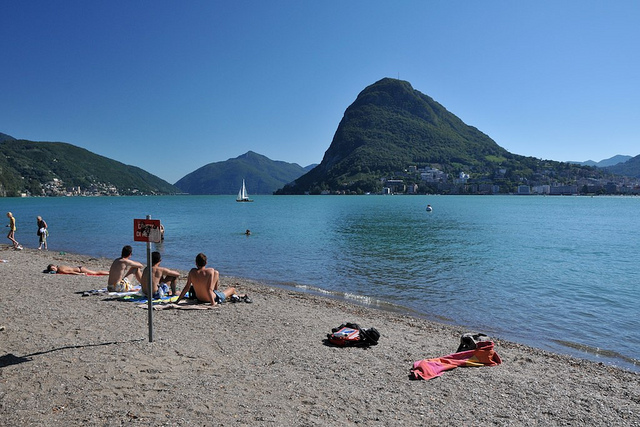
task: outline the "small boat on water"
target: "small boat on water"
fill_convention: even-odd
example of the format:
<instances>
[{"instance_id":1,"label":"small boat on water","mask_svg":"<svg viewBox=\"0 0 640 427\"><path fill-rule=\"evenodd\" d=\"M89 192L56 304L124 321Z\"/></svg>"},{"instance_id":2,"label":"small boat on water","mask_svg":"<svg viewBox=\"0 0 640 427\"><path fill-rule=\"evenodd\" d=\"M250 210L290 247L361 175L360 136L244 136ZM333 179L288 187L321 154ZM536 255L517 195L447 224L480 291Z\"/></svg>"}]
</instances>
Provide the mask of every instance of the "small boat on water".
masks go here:
<instances>
[{"instance_id":1,"label":"small boat on water","mask_svg":"<svg viewBox=\"0 0 640 427\"><path fill-rule=\"evenodd\" d=\"M254 201L250 199L246 190L245 184L245 180L243 179L241 188L236 199L237 202L252 202Z\"/></svg>"},{"instance_id":2,"label":"small boat on water","mask_svg":"<svg viewBox=\"0 0 640 427\"><path fill-rule=\"evenodd\" d=\"M427 212L431 212L433 209L429 203L426 208L426 210Z\"/></svg>"}]
</instances>

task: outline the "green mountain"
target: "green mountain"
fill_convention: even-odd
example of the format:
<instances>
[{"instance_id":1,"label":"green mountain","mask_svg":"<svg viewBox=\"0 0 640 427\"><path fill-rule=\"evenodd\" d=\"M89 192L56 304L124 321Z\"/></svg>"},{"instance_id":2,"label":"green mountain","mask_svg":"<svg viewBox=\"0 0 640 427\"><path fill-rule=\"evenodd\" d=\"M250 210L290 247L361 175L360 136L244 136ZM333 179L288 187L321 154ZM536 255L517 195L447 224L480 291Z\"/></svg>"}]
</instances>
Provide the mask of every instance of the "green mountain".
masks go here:
<instances>
[{"instance_id":1,"label":"green mountain","mask_svg":"<svg viewBox=\"0 0 640 427\"><path fill-rule=\"evenodd\" d=\"M9 141L13 141L16 139L9 135L2 133L0 133L0 143L2 142Z\"/></svg>"},{"instance_id":2,"label":"green mountain","mask_svg":"<svg viewBox=\"0 0 640 427\"><path fill-rule=\"evenodd\" d=\"M9 137L0 143L0 196L17 196L24 192L35 196L44 195L83 194L117 194L121 195L142 194L168 194L180 192L177 188L163 180L137 167L127 165L104 157L67 143L57 142L37 142L25 140L16 140Z\"/></svg>"},{"instance_id":3,"label":"green mountain","mask_svg":"<svg viewBox=\"0 0 640 427\"><path fill-rule=\"evenodd\" d=\"M185 193L194 194L237 194L241 186L243 178L245 179L247 190L250 194L271 194L278 189L299 177L309 170L295 164L280 161L274 161L262 155L250 151L238 157L220 162L210 163L185 176L175 183L175 186Z\"/></svg>"},{"instance_id":4,"label":"green mountain","mask_svg":"<svg viewBox=\"0 0 640 427\"><path fill-rule=\"evenodd\" d=\"M511 154L475 127L469 126L430 97L414 90L409 82L385 78L364 89L346 110L320 165L280 190L277 194L289 194L318 193L322 191L346 191L358 193L380 191L382 187L381 178L391 178L402 175L410 167L433 167L455 178L460 173L468 174L472 183L501 183L505 191L511 191L523 180L534 180L562 164L559 176L570 175L584 167ZM584 174L592 173L592 169Z\"/></svg>"},{"instance_id":5,"label":"green mountain","mask_svg":"<svg viewBox=\"0 0 640 427\"><path fill-rule=\"evenodd\" d=\"M619 163L613 166L610 166L606 168L609 172L619 175L631 177L640 178L640 155L632 158L623 163Z\"/></svg>"}]
</instances>

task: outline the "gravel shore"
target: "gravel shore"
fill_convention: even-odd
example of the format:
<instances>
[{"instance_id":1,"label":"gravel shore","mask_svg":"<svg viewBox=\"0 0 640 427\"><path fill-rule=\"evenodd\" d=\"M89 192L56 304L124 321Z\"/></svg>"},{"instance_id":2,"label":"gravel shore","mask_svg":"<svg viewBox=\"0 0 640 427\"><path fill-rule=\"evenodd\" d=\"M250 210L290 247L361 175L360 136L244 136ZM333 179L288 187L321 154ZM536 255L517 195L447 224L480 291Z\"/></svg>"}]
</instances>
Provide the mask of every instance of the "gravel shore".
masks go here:
<instances>
[{"instance_id":1,"label":"gravel shore","mask_svg":"<svg viewBox=\"0 0 640 427\"><path fill-rule=\"evenodd\" d=\"M598 363L560 355L506 341L494 340L503 364L493 367L457 368L429 381L411 381L408 375L414 361L446 355L456 351L461 334L469 330L231 277L221 277L222 287L233 285L250 294L253 303L226 304L211 310L154 310L154 342L148 342L147 311L130 302L123 302L105 294L82 296L84 291L106 287L106 277L42 274L42 270L50 263L109 269L110 260L26 249L18 252L3 246L0 257L0 315L0 426L132 425L311 426L375 425L385 426L464 425L573 425L640 426L640 375ZM381 334L379 345L368 348L336 348L322 344L327 332L344 322L355 322L364 327L376 327ZM178 288L186 283L183 275Z\"/></svg>"}]
</instances>

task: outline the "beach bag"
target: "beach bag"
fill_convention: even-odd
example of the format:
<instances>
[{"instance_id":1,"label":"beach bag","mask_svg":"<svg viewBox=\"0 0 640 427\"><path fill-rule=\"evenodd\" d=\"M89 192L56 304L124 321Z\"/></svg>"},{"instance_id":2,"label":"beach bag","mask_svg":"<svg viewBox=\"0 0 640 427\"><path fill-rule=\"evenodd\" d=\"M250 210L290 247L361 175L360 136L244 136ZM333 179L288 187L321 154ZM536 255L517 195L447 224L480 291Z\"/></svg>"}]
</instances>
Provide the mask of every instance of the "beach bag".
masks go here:
<instances>
[{"instance_id":1,"label":"beach bag","mask_svg":"<svg viewBox=\"0 0 640 427\"><path fill-rule=\"evenodd\" d=\"M460 340L460 344L456 352L456 353L460 352L465 351L476 349L479 342L492 341L486 334L480 333L475 334L471 333L466 333L461 336Z\"/></svg>"},{"instance_id":2,"label":"beach bag","mask_svg":"<svg viewBox=\"0 0 640 427\"><path fill-rule=\"evenodd\" d=\"M375 328L368 328L366 329L360 328L358 324L352 323L346 323L332 329L332 333L327 334L327 341L331 344L341 347L357 346L358 347L367 347L373 345L377 345L379 340L380 334Z\"/></svg>"},{"instance_id":3,"label":"beach bag","mask_svg":"<svg viewBox=\"0 0 640 427\"><path fill-rule=\"evenodd\" d=\"M197 299L197 298L194 287L192 286L191 285L187 294L187 299Z\"/></svg>"}]
</instances>

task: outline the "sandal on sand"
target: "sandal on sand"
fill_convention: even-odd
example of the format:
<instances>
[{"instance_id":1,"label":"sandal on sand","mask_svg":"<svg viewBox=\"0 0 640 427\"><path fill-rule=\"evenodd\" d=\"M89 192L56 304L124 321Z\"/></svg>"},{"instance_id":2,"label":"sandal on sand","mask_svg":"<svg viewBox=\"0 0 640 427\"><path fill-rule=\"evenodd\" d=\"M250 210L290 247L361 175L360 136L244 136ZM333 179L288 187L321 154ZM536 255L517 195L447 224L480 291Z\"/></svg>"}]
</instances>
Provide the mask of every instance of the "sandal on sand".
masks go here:
<instances>
[{"instance_id":1,"label":"sandal on sand","mask_svg":"<svg viewBox=\"0 0 640 427\"><path fill-rule=\"evenodd\" d=\"M248 295L248 294L244 296L243 299L245 303L252 303L252 301Z\"/></svg>"},{"instance_id":2,"label":"sandal on sand","mask_svg":"<svg viewBox=\"0 0 640 427\"><path fill-rule=\"evenodd\" d=\"M241 300L239 296L235 294L233 294L232 296L231 294L230 301L232 303L236 303L241 301L239 300Z\"/></svg>"}]
</instances>

